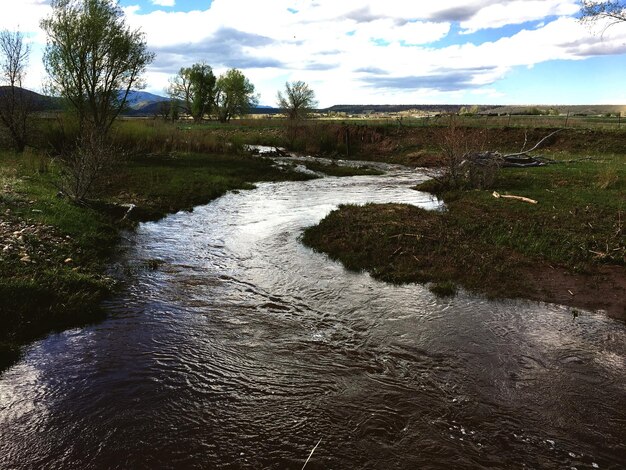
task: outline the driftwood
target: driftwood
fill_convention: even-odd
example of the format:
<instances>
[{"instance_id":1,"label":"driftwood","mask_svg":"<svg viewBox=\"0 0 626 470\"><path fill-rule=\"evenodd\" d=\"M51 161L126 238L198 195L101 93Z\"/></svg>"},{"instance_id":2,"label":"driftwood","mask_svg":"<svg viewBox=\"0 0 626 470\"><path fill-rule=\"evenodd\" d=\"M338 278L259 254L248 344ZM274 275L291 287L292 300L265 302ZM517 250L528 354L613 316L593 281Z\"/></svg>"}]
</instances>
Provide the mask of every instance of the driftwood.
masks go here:
<instances>
[{"instance_id":1,"label":"driftwood","mask_svg":"<svg viewBox=\"0 0 626 470\"><path fill-rule=\"evenodd\" d=\"M515 168L536 167L543 166L547 164L558 163L557 161L541 157L532 156L531 153L538 149L550 138L563 129L558 129L539 140L532 148L526 150L527 140L527 134L525 138L524 144L519 152L505 154L495 151L472 152L465 155L464 162L471 165L482 166L514 167Z\"/></svg>"},{"instance_id":2,"label":"driftwood","mask_svg":"<svg viewBox=\"0 0 626 470\"><path fill-rule=\"evenodd\" d=\"M502 195L495 191L491 194L496 198L505 198L518 200L529 203L534 204L538 204L538 201L526 197L513 195Z\"/></svg>"},{"instance_id":3,"label":"driftwood","mask_svg":"<svg viewBox=\"0 0 626 470\"><path fill-rule=\"evenodd\" d=\"M525 150L525 146L528 138L525 139L525 143L521 151L516 153L508 154L502 156L505 160L517 157L525 156L528 157L530 153L537 149L547 140L562 130L563 129L558 129L544 137L535 144L531 149Z\"/></svg>"}]
</instances>

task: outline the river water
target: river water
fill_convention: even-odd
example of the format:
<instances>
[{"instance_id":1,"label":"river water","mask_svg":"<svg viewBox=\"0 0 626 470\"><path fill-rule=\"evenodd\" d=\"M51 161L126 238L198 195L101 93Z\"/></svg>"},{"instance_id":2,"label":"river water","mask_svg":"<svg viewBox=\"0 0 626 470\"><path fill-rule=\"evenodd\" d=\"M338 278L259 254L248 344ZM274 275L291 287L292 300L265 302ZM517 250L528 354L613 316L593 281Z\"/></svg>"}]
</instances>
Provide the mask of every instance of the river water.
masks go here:
<instances>
[{"instance_id":1,"label":"river water","mask_svg":"<svg viewBox=\"0 0 626 470\"><path fill-rule=\"evenodd\" d=\"M0 376L0 469L61 468L203 468L300 469L314 448L307 469L622 468L626 465L626 327L601 313L583 312L576 317L565 307L521 301L490 301L463 292L453 299L439 299L420 285L395 286L373 280L366 274L350 272L298 242L303 228L316 223L339 203L404 202L437 209L439 202L409 188L423 177L418 173L394 170L389 175L260 184L256 190L232 193L190 213L178 213L158 222L142 224L129 240L119 263L134 272L133 281L118 297L107 303L108 319L99 324L51 335L31 346L22 361ZM144 267L156 258L160 264L156 270Z\"/></svg>"}]
</instances>

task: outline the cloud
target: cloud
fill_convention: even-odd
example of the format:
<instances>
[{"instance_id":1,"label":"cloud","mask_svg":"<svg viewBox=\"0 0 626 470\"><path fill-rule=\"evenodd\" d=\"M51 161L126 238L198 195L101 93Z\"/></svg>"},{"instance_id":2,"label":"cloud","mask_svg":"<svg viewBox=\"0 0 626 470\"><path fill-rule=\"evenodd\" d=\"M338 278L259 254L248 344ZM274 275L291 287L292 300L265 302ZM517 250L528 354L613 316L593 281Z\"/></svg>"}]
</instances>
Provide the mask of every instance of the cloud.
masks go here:
<instances>
[{"instance_id":1,"label":"cloud","mask_svg":"<svg viewBox=\"0 0 626 470\"><path fill-rule=\"evenodd\" d=\"M154 5L168 7L174 7L176 3L176 1L174 0L151 0Z\"/></svg>"},{"instance_id":2,"label":"cloud","mask_svg":"<svg viewBox=\"0 0 626 470\"><path fill-rule=\"evenodd\" d=\"M374 67L361 67L354 70L355 73L364 73L374 75L387 75L388 73L387 71L380 68Z\"/></svg>"},{"instance_id":3,"label":"cloud","mask_svg":"<svg viewBox=\"0 0 626 470\"><path fill-rule=\"evenodd\" d=\"M499 2L491 4L477 11L470 17L461 21L461 27L468 32L475 32L483 29L498 28L512 24L521 24L532 21L541 20L553 16L565 16L572 15L578 12L580 7L576 2L557 0L514 0L516 1Z\"/></svg>"},{"instance_id":4,"label":"cloud","mask_svg":"<svg viewBox=\"0 0 626 470\"><path fill-rule=\"evenodd\" d=\"M369 6L367 6L351 11L344 15L347 19L353 20L357 23L366 23L374 21L380 19L380 16L373 14Z\"/></svg>"},{"instance_id":5,"label":"cloud","mask_svg":"<svg viewBox=\"0 0 626 470\"><path fill-rule=\"evenodd\" d=\"M465 70L453 70L441 71L426 75L419 75L395 77L367 77L362 80L371 87L395 90L416 90L427 89L445 92L476 88L493 83L493 80L486 80L481 83L476 81L476 73L489 72L493 71L496 67L476 68Z\"/></svg>"},{"instance_id":6,"label":"cloud","mask_svg":"<svg viewBox=\"0 0 626 470\"><path fill-rule=\"evenodd\" d=\"M0 29L19 30L23 32L41 34L39 23L42 19L50 14L51 10L48 0L23 0L18 3L10 6L6 5L2 10L2 15L0 15Z\"/></svg>"},{"instance_id":7,"label":"cloud","mask_svg":"<svg viewBox=\"0 0 626 470\"><path fill-rule=\"evenodd\" d=\"M194 3L199 10L186 12L173 9L149 11L130 6L124 8L128 24L144 32L148 47L156 53L156 61L147 69L148 88L157 92L167 85L167 78L175 74L181 67L204 61L218 72L233 67L242 69L269 103L286 80L303 80L312 85L322 105L338 102L404 102L425 97L450 100L465 93L478 95L483 90L491 90L488 96L496 96L495 86L515 67L526 67L552 60L584 60L592 56L621 55L626 53L626 25L610 28L599 37L571 16L580 8L577 0L439 0L432 2L396 0L274 0L267 2L253 0L215 0ZM22 0L0 17L0 27L15 28L30 32L29 39L41 48L46 40L38 26L40 19L51 12L47 0ZM483 31L481 44L473 44L451 30L468 33ZM531 21L532 29L509 33L502 26L521 25ZM164 6L175 4L174 0L151 0L153 4ZM41 69L33 66L30 77Z\"/></svg>"},{"instance_id":8,"label":"cloud","mask_svg":"<svg viewBox=\"0 0 626 470\"><path fill-rule=\"evenodd\" d=\"M195 62L206 62L214 67L225 66L231 68L252 68L281 67L285 65L277 59L253 54L252 50L259 47L266 46L275 42L271 38L241 31L231 28L220 28L212 35L200 41L177 44L156 48L157 56L156 69L165 70L176 62L191 64Z\"/></svg>"},{"instance_id":9,"label":"cloud","mask_svg":"<svg viewBox=\"0 0 626 470\"><path fill-rule=\"evenodd\" d=\"M472 18L479 10L475 5L457 5L449 8L434 12L429 18L436 21L442 21L457 22L466 21Z\"/></svg>"},{"instance_id":10,"label":"cloud","mask_svg":"<svg viewBox=\"0 0 626 470\"><path fill-rule=\"evenodd\" d=\"M333 64L329 64L312 62L304 66L305 71L306 70L317 71L326 71L338 68L339 64L335 63Z\"/></svg>"}]
</instances>

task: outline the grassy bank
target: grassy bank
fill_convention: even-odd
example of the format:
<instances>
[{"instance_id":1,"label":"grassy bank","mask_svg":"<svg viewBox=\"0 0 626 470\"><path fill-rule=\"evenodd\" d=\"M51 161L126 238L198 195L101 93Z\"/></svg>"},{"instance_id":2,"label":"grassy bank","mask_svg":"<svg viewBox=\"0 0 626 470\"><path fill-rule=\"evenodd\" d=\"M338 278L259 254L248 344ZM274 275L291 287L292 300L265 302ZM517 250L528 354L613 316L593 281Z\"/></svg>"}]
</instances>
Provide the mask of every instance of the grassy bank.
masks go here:
<instances>
[{"instance_id":1,"label":"grassy bank","mask_svg":"<svg viewBox=\"0 0 626 470\"><path fill-rule=\"evenodd\" d=\"M417 166L432 166L437 164L444 132L450 122L450 117L441 117L436 125L412 127L393 124L310 120L290 127L285 120L260 119L227 125L213 122L196 125L188 122L169 122L158 120L128 120L117 123L114 132L114 137L119 146L130 152L164 154L171 152L231 153L246 144L255 144L284 147L290 150L307 154L362 160L373 160ZM566 129L554 136L543 147L550 156L569 155L626 155L626 126L612 129ZM457 118L460 129L466 129L477 150L519 151L525 143L531 146L557 128L497 126L489 127L478 127L463 119Z\"/></svg>"},{"instance_id":2,"label":"grassy bank","mask_svg":"<svg viewBox=\"0 0 626 470\"><path fill-rule=\"evenodd\" d=\"M494 189L500 193L518 195L538 200L538 204L493 197L492 191L462 191L442 192L433 181L424 184L421 189L435 192L447 202L447 212L428 212L411 206L393 205L345 206L332 213L317 226L308 229L304 235L304 243L341 261L350 269L370 271L375 277L392 282L433 282L436 291L451 292L455 284L494 297L519 297L557 302L587 308L603 308L616 317L626 318L626 242L624 232L626 217L626 161L623 157L605 157L604 161L553 165L539 168L502 170Z\"/></svg>"},{"instance_id":3,"label":"grassy bank","mask_svg":"<svg viewBox=\"0 0 626 470\"><path fill-rule=\"evenodd\" d=\"M157 219L166 214L208 202L230 190L251 188L255 181L305 180L311 177L294 171L295 164L279 169L266 160L241 154L244 143L286 146L324 155L407 163L412 165L437 164L442 127L407 128L395 126L371 126L313 122L294 129L268 121L249 126L201 125L155 121L126 121L117 123L112 135L117 146L125 150L113 173L104 180L98 198L79 206L58 195L59 167L42 155L73 139L41 124L37 150L18 156L0 152L0 368L16 359L21 346L49 332L99 319L99 301L114 289L114 281L105 276L107 263L117 243L120 227L129 228L135 221ZM344 261L350 268L370 270L376 277L395 282L438 282L440 292L453 290L455 284L496 296L523 296L594 307L604 304L585 304L586 297L611 299L626 294L621 288L624 277L624 168L626 145L623 132L572 130L561 132L548 142L551 157L606 154L604 162L585 162L524 170L505 170L494 188L503 194L508 192L538 199L538 206L492 197L490 191L449 192L442 195L450 210L437 215L402 206L368 206L364 208L344 208L304 236L307 243ZM525 141L533 142L545 135L545 129L477 129L485 148L517 151ZM374 170L305 163L310 169L334 176L378 173ZM614 290L587 295L581 279L593 288L614 285ZM557 278L572 285L548 288ZM623 311L623 301L607 308ZM125 217L129 203L137 207Z\"/></svg>"},{"instance_id":4,"label":"grassy bank","mask_svg":"<svg viewBox=\"0 0 626 470\"><path fill-rule=\"evenodd\" d=\"M11 153L0 153L0 317L0 370L17 359L21 346L49 332L98 320L101 316L98 306L103 297L111 293L116 283L105 275L107 263L118 239L119 229L133 224L128 219L122 220L127 209L123 204L134 204L138 207L129 214L133 220L157 219L168 213L191 208L216 198L230 190L252 188L252 182L307 179L311 177L288 169L276 169L269 160L239 155L173 154L166 156L140 156L120 162L107 180L98 199L83 205L77 205L58 195L59 169L45 157L33 153L17 156Z\"/></svg>"}]
</instances>

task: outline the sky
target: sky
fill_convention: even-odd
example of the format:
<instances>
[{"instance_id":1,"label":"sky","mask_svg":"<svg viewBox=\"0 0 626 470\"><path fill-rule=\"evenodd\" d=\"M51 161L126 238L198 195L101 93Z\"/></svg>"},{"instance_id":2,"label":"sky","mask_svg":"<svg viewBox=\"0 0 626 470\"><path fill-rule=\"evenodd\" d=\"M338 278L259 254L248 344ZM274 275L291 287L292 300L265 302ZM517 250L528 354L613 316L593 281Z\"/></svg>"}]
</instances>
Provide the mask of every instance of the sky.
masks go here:
<instances>
[{"instance_id":1,"label":"sky","mask_svg":"<svg viewBox=\"0 0 626 470\"><path fill-rule=\"evenodd\" d=\"M201 62L210 64L217 76L230 68L239 68L254 84L262 105L276 106L276 94L288 81L303 80L314 90L320 107L347 104L626 104L626 23L611 26L582 24L577 18L579 7L578 0L149 0L120 0L128 25L143 31L149 48L157 56L145 73L146 91L165 96L168 81L180 68ZM32 45L26 84L28 88L41 92L45 77L41 60L46 40L45 34L39 27L40 20L50 14L49 0L0 0L0 29L24 31Z\"/></svg>"}]
</instances>

